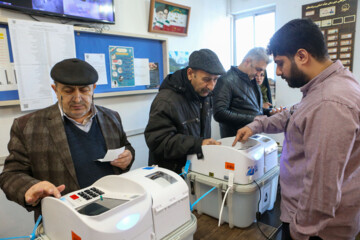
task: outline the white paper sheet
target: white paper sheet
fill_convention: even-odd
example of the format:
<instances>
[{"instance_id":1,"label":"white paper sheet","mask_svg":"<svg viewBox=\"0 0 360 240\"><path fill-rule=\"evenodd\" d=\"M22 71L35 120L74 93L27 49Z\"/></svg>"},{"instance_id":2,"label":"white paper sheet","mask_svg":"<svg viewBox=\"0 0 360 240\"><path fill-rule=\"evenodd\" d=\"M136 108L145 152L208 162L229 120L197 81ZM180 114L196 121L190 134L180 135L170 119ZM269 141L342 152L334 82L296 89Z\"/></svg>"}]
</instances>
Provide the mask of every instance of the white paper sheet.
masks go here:
<instances>
[{"instance_id":1,"label":"white paper sheet","mask_svg":"<svg viewBox=\"0 0 360 240\"><path fill-rule=\"evenodd\" d=\"M135 85L150 85L150 74L149 63L149 59L134 58L134 67L135 81Z\"/></svg>"},{"instance_id":2,"label":"white paper sheet","mask_svg":"<svg viewBox=\"0 0 360 240\"><path fill-rule=\"evenodd\" d=\"M12 63L10 63L9 49L8 44L8 38L7 33L5 28L0 28L0 91L16 90L17 86L14 73L14 67Z\"/></svg>"},{"instance_id":3,"label":"white paper sheet","mask_svg":"<svg viewBox=\"0 0 360 240\"><path fill-rule=\"evenodd\" d=\"M108 83L107 78L106 66L105 61L105 54L95 54L85 53L85 61L87 62L95 68L98 74L99 78L96 84L98 85L101 84L106 84Z\"/></svg>"},{"instance_id":4,"label":"white paper sheet","mask_svg":"<svg viewBox=\"0 0 360 240\"><path fill-rule=\"evenodd\" d=\"M50 71L53 65L62 60L68 58L73 58L76 56L75 51L75 43L73 26L69 25L48 23L43 23L23 20L9 19L9 28L14 59L17 83L18 85L21 110L32 110L46 107L54 103L51 86L52 80L50 76Z\"/></svg>"},{"instance_id":5,"label":"white paper sheet","mask_svg":"<svg viewBox=\"0 0 360 240\"><path fill-rule=\"evenodd\" d=\"M117 149L109 149L106 154L104 158L102 159L98 159L95 161L106 162L110 162L118 158L118 155L124 152L125 148L125 146Z\"/></svg>"}]
</instances>

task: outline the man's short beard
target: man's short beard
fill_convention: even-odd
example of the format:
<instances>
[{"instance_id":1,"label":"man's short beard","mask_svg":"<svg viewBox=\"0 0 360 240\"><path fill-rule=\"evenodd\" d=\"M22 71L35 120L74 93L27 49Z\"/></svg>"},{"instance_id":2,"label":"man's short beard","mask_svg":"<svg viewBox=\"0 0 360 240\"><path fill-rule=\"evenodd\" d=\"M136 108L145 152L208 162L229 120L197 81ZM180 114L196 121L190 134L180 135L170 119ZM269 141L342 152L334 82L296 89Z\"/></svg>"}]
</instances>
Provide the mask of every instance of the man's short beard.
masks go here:
<instances>
[{"instance_id":1,"label":"man's short beard","mask_svg":"<svg viewBox=\"0 0 360 240\"><path fill-rule=\"evenodd\" d=\"M288 83L289 87L294 88L299 88L303 86L310 80L308 76L298 68L294 61L293 57L291 60L291 67L290 76L287 78L286 79Z\"/></svg>"}]
</instances>

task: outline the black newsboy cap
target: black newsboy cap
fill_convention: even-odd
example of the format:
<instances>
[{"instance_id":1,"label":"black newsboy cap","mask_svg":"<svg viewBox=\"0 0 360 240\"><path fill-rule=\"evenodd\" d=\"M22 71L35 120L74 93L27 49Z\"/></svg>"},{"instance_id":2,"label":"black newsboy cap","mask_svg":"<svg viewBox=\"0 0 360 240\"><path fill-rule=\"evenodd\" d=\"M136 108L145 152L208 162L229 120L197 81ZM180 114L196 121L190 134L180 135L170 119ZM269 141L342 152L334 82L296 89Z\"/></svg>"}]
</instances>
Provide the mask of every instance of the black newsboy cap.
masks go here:
<instances>
[{"instance_id":1,"label":"black newsboy cap","mask_svg":"<svg viewBox=\"0 0 360 240\"><path fill-rule=\"evenodd\" d=\"M90 64L85 61L75 58L66 59L55 64L52 69L50 74L53 80L57 82L61 83L65 85L77 85L75 86L90 85L96 83L98 79L98 73Z\"/></svg>"},{"instance_id":2,"label":"black newsboy cap","mask_svg":"<svg viewBox=\"0 0 360 240\"><path fill-rule=\"evenodd\" d=\"M202 50L195 51L190 55L189 60L189 67L195 69L199 69L211 74L216 75L222 75L226 73L225 69L224 68L220 62L217 55L212 51L209 49L200 49Z\"/></svg>"}]
</instances>

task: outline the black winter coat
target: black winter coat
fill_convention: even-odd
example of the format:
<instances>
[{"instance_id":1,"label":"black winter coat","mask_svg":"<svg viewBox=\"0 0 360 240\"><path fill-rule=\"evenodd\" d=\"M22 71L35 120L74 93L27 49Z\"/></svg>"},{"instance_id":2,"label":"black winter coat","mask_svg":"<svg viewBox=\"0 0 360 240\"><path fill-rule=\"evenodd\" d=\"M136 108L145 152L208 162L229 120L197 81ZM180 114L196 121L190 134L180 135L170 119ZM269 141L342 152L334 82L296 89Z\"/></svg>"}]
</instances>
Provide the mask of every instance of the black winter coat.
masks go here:
<instances>
[{"instance_id":1,"label":"black winter coat","mask_svg":"<svg viewBox=\"0 0 360 240\"><path fill-rule=\"evenodd\" d=\"M157 164L158 165L176 172L181 173L186 161L187 154L198 154L198 157L202 157L202 140L211 137L212 100L210 96L203 98L196 93L187 77L187 68L175 72L174 74L170 74L166 77L161 85L160 90L153 102L150 111L149 121L145 130L145 139L149 149L149 165Z\"/></svg>"},{"instance_id":2,"label":"black winter coat","mask_svg":"<svg viewBox=\"0 0 360 240\"><path fill-rule=\"evenodd\" d=\"M226 74L220 77L214 91L214 119L220 123L220 133L222 138L236 135L237 130L252 122L257 115L263 115L263 111L262 104L263 106L261 91L255 80L250 81L248 75L239 70L238 68L233 66ZM257 93L253 90L256 89Z\"/></svg>"}]
</instances>

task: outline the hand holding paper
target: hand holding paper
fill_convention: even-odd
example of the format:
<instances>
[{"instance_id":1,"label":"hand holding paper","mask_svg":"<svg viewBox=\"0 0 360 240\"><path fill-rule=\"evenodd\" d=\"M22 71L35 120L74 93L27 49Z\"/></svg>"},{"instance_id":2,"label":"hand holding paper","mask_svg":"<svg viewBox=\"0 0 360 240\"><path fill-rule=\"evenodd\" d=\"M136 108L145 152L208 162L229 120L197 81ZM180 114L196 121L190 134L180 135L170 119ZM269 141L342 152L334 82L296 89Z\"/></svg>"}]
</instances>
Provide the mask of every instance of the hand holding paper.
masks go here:
<instances>
[{"instance_id":1,"label":"hand holding paper","mask_svg":"<svg viewBox=\"0 0 360 240\"><path fill-rule=\"evenodd\" d=\"M133 158L132 153L128 150L126 150L118 156L118 158L111 162L109 163L114 166L123 169L121 170L126 170L131 162L132 162Z\"/></svg>"},{"instance_id":2,"label":"hand holding paper","mask_svg":"<svg viewBox=\"0 0 360 240\"><path fill-rule=\"evenodd\" d=\"M97 159L97 161L104 162L109 162L113 161L118 158L119 155L124 152L125 148L126 147L120 147L122 148L114 149L109 149L106 154L104 158L102 159Z\"/></svg>"},{"instance_id":3,"label":"hand holding paper","mask_svg":"<svg viewBox=\"0 0 360 240\"><path fill-rule=\"evenodd\" d=\"M132 154L129 150L125 150L125 147L121 147L123 148L115 149L111 149L107 151L107 153L103 159L99 159L96 161L105 162L110 162L110 164L123 170L124 170L128 167L131 162L133 158Z\"/></svg>"}]
</instances>

